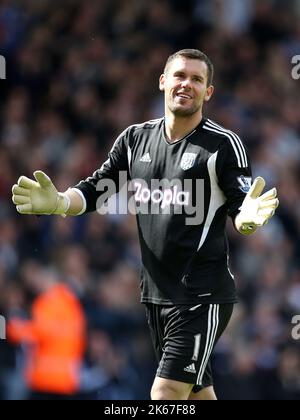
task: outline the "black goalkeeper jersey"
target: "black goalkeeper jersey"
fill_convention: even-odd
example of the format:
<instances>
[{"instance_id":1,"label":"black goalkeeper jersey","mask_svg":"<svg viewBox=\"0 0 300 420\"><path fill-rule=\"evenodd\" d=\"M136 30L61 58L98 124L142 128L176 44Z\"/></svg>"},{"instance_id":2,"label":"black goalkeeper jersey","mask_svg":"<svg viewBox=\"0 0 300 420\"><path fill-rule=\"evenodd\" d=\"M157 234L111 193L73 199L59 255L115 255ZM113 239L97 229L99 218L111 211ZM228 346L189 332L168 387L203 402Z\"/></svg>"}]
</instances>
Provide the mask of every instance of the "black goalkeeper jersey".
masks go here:
<instances>
[{"instance_id":1,"label":"black goalkeeper jersey","mask_svg":"<svg viewBox=\"0 0 300 420\"><path fill-rule=\"evenodd\" d=\"M209 303L233 303L237 301L234 279L228 265L228 246L225 231L227 216L235 217L251 185L251 169L247 153L241 140L236 134L207 119L203 119L193 132L176 142L169 143L165 134L165 120L163 118L136 125L130 126L117 139L106 162L91 177L74 187L81 191L86 201L86 212L94 211L103 193L99 189L98 181L113 180L119 189L119 173L125 171L132 183L137 211L137 219L143 264L141 280L142 302L159 304L163 305ZM192 214L192 209L197 209L198 216Z\"/></svg>"}]
</instances>

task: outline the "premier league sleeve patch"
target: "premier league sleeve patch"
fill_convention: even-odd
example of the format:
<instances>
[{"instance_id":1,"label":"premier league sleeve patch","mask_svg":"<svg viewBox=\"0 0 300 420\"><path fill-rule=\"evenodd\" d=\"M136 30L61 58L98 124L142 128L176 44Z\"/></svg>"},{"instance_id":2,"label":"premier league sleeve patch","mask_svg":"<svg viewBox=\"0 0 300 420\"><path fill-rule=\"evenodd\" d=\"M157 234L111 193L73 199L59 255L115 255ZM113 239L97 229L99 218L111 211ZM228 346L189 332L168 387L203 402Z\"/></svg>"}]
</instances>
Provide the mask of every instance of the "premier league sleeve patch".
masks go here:
<instances>
[{"instance_id":1,"label":"premier league sleeve patch","mask_svg":"<svg viewBox=\"0 0 300 420\"><path fill-rule=\"evenodd\" d=\"M240 185L239 189L246 194L249 192L252 184L252 177L246 177L242 175L243 176L241 176L237 178Z\"/></svg>"}]
</instances>

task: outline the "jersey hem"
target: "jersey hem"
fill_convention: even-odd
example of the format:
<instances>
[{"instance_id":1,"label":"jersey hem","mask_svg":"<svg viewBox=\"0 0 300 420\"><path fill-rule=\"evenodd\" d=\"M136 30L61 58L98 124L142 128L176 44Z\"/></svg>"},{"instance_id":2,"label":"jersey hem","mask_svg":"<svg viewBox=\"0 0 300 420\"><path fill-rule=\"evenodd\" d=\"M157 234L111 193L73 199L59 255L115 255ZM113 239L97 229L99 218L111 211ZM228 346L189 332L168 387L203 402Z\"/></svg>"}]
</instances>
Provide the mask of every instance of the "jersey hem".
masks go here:
<instances>
[{"instance_id":1,"label":"jersey hem","mask_svg":"<svg viewBox=\"0 0 300 420\"><path fill-rule=\"evenodd\" d=\"M173 300L173 301L165 299L165 300L158 299L152 298L142 298L141 301L142 304L152 304L169 306L176 305L186 305L207 304L236 304L240 302L237 298L223 299L213 299L207 300L209 299L203 300L205 299L185 300Z\"/></svg>"}]
</instances>

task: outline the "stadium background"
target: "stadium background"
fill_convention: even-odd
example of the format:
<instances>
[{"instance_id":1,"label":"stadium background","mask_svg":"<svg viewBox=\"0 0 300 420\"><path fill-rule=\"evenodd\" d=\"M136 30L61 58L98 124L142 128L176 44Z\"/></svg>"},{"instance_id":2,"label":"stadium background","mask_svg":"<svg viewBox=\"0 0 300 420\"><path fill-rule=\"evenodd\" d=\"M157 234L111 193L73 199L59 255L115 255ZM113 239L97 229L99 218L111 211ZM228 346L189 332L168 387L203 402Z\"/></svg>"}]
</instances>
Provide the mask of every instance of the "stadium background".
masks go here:
<instances>
[{"instance_id":1,"label":"stadium background","mask_svg":"<svg viewBox=\"0 0 300 420\"><path fill-rule=\"evenodd\" d=\"M300 312L300 80L292 80L292 56L300 53L300 0L184 0L62 0L58 3L50 0L0 1L0 53L7 58L7 81L1 81L0 170L0 313L7 316L16 313L27 316L33 297L28 287L32 275L43 281L49 267L57 269L59 280L70 285L82 302L88 324L87 351L82 370L82 395L103 399L149 399L149 392L156 365L153 355L143 308L139 303L139 275L140 263L135 221L132 217L102 217L92 215L76 218L18 217L10 200L11 187L22 173L30 177L35 169L44 169L62 190L88 175L102 163L116 136L130 124L161 116L163 112L163 98L158 89L158 78L168 55L181 48L192 47L204 50L212 59L216 68L216 95L206 111L207 115L238 132L245 141L252 157L254 174L266 177L268 187L277 186L281 203L276 216L268 226L251 238L238 237L229 223L232 268L236 274L241 300L230 327L216 349L214 362L217 392L221 399L300 399L300 341L291 339L292 317ZM8 341L0 340L0 394L2 399L26 398L23 370L27 352L26 346L13 346Z\"/></svg>"}]
</instances>

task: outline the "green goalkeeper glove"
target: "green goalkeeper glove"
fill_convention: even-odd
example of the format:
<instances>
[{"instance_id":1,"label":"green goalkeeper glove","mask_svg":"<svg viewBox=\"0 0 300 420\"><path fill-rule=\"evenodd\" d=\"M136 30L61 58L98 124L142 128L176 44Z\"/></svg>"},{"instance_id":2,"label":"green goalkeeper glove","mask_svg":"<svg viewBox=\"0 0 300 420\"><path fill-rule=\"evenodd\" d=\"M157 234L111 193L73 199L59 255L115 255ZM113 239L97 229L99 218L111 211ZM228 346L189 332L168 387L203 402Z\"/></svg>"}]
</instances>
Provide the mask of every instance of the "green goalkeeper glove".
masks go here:
<instances>
[{"instance_id":1,"label":"green goalkeeper glove","mask_svg":"<svg viewBox=\"0 0 300 420\"><path fill-rule=\"evenodd\" d=\"M266 225L275 212L275 211L279 204L279 200L277 198L277 190L274 188L262 195L261 195L265 186L265 180L261 177L255 178L255 180L242 205L240 211L235 220L235 224L239 232L245 235L249 235L255 232L257 228Z\"/></svg>"},{"instance_id":2,"label":"green goalkeeper glove","mask_svg":"<svg viewBox=\"0 0 300 420\"><path fill-rule=\"evenodd\" d=\"M59 193L49 177L43 171L37 171L34 173L35 181L24 176L20 177L17 184L13 186L12 191L13 195L12 200L15 205L18 212L22 214L50 215L55 214L65 216L70 206L70 199L65 193Z\"/></svg>"}]
</instances>

